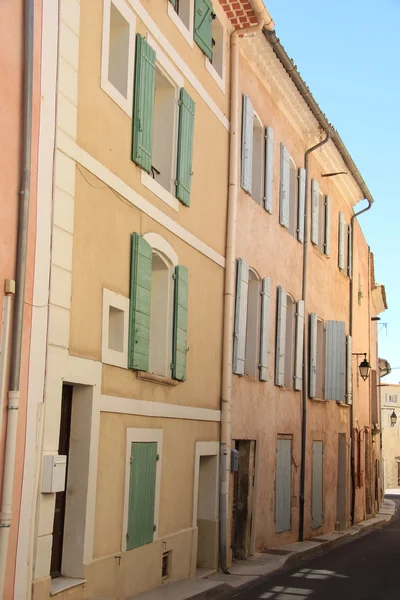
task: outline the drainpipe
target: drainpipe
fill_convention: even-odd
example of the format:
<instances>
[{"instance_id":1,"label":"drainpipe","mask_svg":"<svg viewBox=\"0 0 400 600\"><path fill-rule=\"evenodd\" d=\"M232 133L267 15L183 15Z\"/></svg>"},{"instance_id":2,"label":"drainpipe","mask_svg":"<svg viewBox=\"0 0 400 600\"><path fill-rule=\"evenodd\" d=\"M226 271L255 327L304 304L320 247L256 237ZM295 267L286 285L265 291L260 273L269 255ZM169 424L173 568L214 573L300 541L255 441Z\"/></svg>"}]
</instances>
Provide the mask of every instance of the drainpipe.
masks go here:
<instances>
[{"instance_id":1,"label":"drainpipe","mask_svg":"<svg viewBox=\"0 0 400 600\"><path fill-rule=\"evenodd\" d=\"M299 540L303 542L304 536L305 491L305 474L306 452L307 420L308 376L308 357L307 353L308 341L308 329L306 319L304 323L303 354L303 374L302 397L302 418L301 441L301 458L300 481L300 503L299 526ZM325 139L308 149L305 154L305 199L304 222L303 264L302 283L302 299L304 302L304 309L306 314L307 275L308 261L308 246L309 242L308 225L308 184L309 178L308 174L309 168L309 158L310 154L328 142L330 138L330 134L327 130Z\"/></svg>"},{"instance_id":2,"label":"drainpipe","mask_svg":"<svg viewBox=\"0 0 400 600\"><path fill-rule=\"evenodd\" d=\"M23 115L22 163L21 174L21 188L19 202L19 218L17 248L16 279L16 292L12 336L11 365L10 380L8 397L6 438L0 520L0 597L4 588L9 536L12 517L12 503L19 403L20 395L20 380L23 326L26 270L30 192L31 167L32 115L33 61L34 29L34 0L25 0L24 55L24 69L23 100L24 104Z\"/></svg>"},{"instance_id":3,"label":"drainpipe","mask_svg":"<svg viewBox=\"0 0 400 600\"><path fill-rule=\"evenodd\" d=\"M239 37L251 36L262 30L262 27L273 28L274 24L265 7L262 0L253 0L252 4L259 20L256 25L236 30L231 34L230 79L230 98L231 102L229 156L228 199L224 296L223 352L222 365L221 412L220 441L220 491L219 514L219 553L220 565L222 572L228 574L228 533L227 526L229 495L231 439L231 418L233 331L235 292L236 246L237 206L239 169L240 120L239 115L240 108L239 91Z\"/></svg>"}]
</instances>

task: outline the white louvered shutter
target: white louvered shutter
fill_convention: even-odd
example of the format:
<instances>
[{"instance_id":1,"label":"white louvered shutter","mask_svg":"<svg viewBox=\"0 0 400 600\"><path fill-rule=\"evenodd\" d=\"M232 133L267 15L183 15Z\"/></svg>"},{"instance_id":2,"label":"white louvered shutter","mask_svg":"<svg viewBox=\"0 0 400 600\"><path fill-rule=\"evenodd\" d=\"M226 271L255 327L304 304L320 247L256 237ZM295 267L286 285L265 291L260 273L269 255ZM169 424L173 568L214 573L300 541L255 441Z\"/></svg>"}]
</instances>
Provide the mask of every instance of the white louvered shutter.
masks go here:
<instances>
[{"instance_id":1,"label":"white louvered shutter","mask_svg":"<svg viewBox=\"0 0 400 600\"><path fill-rule=\"evenodd\" d=\"M285 145L281 142L280 149L280 224L287 228L289 227L290 190L290 155Z\"/></svg>"},{"instance_id":2,"label":"white louvered shutter","mask_svg":"<svg viewBox=\"0 0 400 600\"><path fill-rule=\"evenodd\" d=\"M312 179L311 186L311 242L318 246L319 240L319 185L316 180Z\"/></svg>"},{"instance_id":3,"label":"white louvered shutter","mask_svg":"<svg viewBox=\"0 0 400 600\"><path fill-rule=\"evenodd\" d=\"M240 375L244 375L246 336L247 314L248 290L248 285L249 271L247 263L240 257L237 262L237 276L236 299L235 322L233 352L233 372Z\"/></svg>"},{"instance_id":4,"label":"white louvered shutter","mask_svg":"<svg viewBox=\"0 0 400 600\"><path fill-rule=\"evenodd\" d=\"M309 341L310 347L309 379L309 397L312 398L316 397L317 366L317 313L310 313L310 337ZM318 349L321 351L323 349Z\"/></svg>"},{"instance_id":5,"label":"white louvered shutter","mask_svg":"<svg viewBox=\"0 0 400 600\"><path fill-rule=\"evenodd\" d=\"M245 94L243 95L242 112L242 141L241 174L241 187L249 194L251 194L252 188L252 163L253 141L253 129L254 113L252 103L249 97Z\"/></svg>"},{"instance_id":6,"label":"white louvered shutter","mask_svg":"<svg viewBox=\"0 0 400 600\"><path fill-rule=\"evenodd\" d=\"M261 381L268 381L268 369L269 347L270 323L270 300L271 278L264 278L262 281L261 315L260 349L260 355L259 376Z\"/></svg>"},{"instance_id":7,"label":"white louvered shutter","mask_svg":"<svg viewBox=\"0 0 400 600\"><path fill-rule=\"evenodd\" d=\"M303 168L299 168L298 173L298 224L297 237L299 242L303 243L304 239L304 221L305 203L306 181L306 170Z\"/></svg>"},{"instance_id":8,"label":"white louvered shutter","mask_svg":"<svg viewBox=\"0 0 400 600\"><path fill-rule=\"evenodd\" d=\"M295 347L295 357L294 380L294 390L302 390L303 372L303 353L304 331L305 305L304 301L298 301L296 304L296 324Z\"/></svg>"},{"instance_id":9,"label":"white louvered shutter","mask_svg":"<svg viewBox=\"0 0 400 600\"><path fill-rule=\"evenodd\" d=\"M277 320L276 343L275 370L275 384L282 387L284 384L285 370L285 355L286 333L286 317L287 299L285 290L282 286L278 286L277 291Z\"/></svg>"},{"instance_id":10,"label":"white louvered shutter","mask_svg":"<svg viewBox=\"0 0 400 600\"><path fill-rule=\"evenodd\" d=\"M265 130L265 168L264 175L265 179L264 184L264 207L266 211L272 214L273 191L273 153L274 147L273 143L274 139L274 133L272 127L267 127Z\"/></svg>"}]
</instances>

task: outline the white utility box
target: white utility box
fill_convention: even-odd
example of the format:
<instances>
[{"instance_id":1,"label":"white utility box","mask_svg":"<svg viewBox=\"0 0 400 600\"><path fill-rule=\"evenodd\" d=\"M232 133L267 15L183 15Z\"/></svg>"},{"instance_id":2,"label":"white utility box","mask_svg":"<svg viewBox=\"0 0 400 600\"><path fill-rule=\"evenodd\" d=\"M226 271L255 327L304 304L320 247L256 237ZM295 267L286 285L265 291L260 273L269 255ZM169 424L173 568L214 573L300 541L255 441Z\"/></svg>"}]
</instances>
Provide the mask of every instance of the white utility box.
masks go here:
<instances>
[{"instance_id":1,"label":"white utility box","mask_svg":"<svg viewBox=\"0 0 400 600\"><path fill-rule=\"evenodd\" d=\"M46 455L43 459L42 493L50 493L61 492L65 490L66 471L67 463L67 456L63 455Z\"/></svg>"}]
</instances>

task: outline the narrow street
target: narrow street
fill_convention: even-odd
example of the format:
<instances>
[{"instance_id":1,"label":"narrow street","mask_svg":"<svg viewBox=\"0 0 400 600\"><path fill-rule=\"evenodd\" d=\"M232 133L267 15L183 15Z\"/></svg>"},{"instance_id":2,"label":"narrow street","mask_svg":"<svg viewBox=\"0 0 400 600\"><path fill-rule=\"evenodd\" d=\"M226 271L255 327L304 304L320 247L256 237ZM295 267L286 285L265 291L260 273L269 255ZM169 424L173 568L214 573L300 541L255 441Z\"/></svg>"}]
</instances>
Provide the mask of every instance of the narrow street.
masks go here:
<instances>
[{"instance_id":1,"label":"narrow street","mask_svg":"<svg viewBox=\"0 0 400 600\"><path fill-rule=\"evenodd\" d=\"M244 591L232 593L225 598L240 600L256 600L260 599L285 600L398 600L400 596L400 521L398 518L389 525L366 535L354 541L327 552L323 555L303 562L295 568L288 569L266 578L256 586ZM399 516L400 501L396 499L397 508L397 516Z\"/></svg>"}]
</instances>

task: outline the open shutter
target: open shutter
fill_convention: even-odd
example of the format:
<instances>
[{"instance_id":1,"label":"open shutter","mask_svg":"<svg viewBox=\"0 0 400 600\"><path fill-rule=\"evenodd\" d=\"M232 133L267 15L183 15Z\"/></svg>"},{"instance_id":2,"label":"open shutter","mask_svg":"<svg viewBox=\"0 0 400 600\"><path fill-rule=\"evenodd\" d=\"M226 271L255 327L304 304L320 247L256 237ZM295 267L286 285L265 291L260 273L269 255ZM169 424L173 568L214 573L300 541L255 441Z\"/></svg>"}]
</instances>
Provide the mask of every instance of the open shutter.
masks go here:
<instances>
[{"instance_id":1,"label":"open shutter","mask_svg":"<svg viewBox=\"0 0 400 600\"><path fill-rule=\"evenodd\" d=\"M282 286L278 286L277 291L277 319L276 342L275 373L275 384L282 387L284 384L285 370L285 355L286 333L286 315L287 299L285 290Z\"/></svg>"},{"instance_id":2,"label":"open shutter","mask_svg":"<svg viewBox=\"0 0 400 600\"><path fill-rule=\"evenodd\" d=\"M330 198L329 196L325 196L325 232L324 251L325 255L329 257L330 255Z\"/></svg>"},{"instance_id":3,"label":"open shutter","mask_svg":"<svg viewBox=\"0 0 400 600\"><path fill-rule=\"evenodd\" d=\"M260 355L259 376L261 381L268 381L268 368L269 346L270 322L270 296L271 278L264 278L262 282L261 317L260 351Z\"/></svg>"},{"instance_id":4,"label":"open shutter","mask_svg":"<svg viewBox=\"0 0 400 600\"><path fill-rule=\"evenodd\" d=\"M176 4L176 0L169 0L169 1L174 7Z\"/></svg>"},{"instance_id":5,"label":"open shutter","mask_svg":"<svg viewBox=\"0 0 400 600\"><path fill-rule=\"evenodd\" d=\"M188 350L187 343L188 319L188 268L180 265L175 267L174 311L173 332L173 358L172 377L177 380L186 381L186 354Z\"/></svg>"},{"instance_id":6,"label":"open shutter","mask_svg":"<svg viewBox=\"0 0 400 600\"><path fill-rule=\"evenodd\" d=\"M317 364L317 313L310 313L310 339L309 346L310 350L309 377L309 397L312 398L316 397ZM322 349L319 350L322 352Z\"/></svg>"},{"instance_id":7,"label":"open shutter","mask_svg":"<svg viewBox=\"0 0 400 600\"><path fill-rule=\"evenodd\" d=\"M194 40L202 51L203 51L210 60L212 57L212 31L213 9L211 0L195 0L194 17Z\"/></svg>"},{"instance_id":8,"label":"open shutter","mask_svg":"<svg viewBox=\"0 0 400 600\"><path fill-rule=\"evenodd\" d=\"M265 170L264 177L265 175L264 190L264 207L267 212L272 213L273 185L273 143L274 137L273 130L270 126L265 129Z\"/></svg>"},{"instance_id":9,"label":"open shutter","mask_svg":"<svg viewBox=\"0 0 400 600\"><path fill-rule=\"evenodd\" d=\"M290 155L285 145L281 142L280 147L280 224L287 228L289 225L289 215L290 193Z\"/></svg>"},{"instance_id":10,"label":"open shutter","mask_svg":"<svg viewBox=\"0 0 400 600\"><path fill-rule=\"evenodd\" d=\"M326 351L325 374L325 400L335 400L343 403L345 394L345 323L337 321L326 321Z\"/></svg>"},{"instance_id":11,"label":"open shutter","mask_svg":"<svg viewBox=\"0 0 400 600\"><path fill-rule=\"evenodd\" d=\"M304 224L305 202L306 180L306 170L303 168L299 168L298 173L298 224L297 237L299 242L303 243L304 239Z\"/></svg>"},{"instance_id":12,"label":"open shutter","mask_svg":"<svg viewBox=\"0 0 400 600\"><path fill-rule=\"evenodd\" d=\"M339 212L339 224L338 247L338 263L339 269L344 270L345 266L344 264L345 248L344 243L345 245L345 225L344 216L343 212Z\"/></svg>"},{"instance_id":13,"label":"open shutter","mask_svg":"<svg viewBox=\"0 0 400 600\"><path fill-rule=\"evenodd\" d=\"M237 262L237 276L236 299L235 322L233 353L233 372L240 375L244 374L247 316L248 288L249 269L247 263L240 257Z\"/></svg>"},{"instance_id":14,"label":"open shutter","mask_svg":"<svg viewBox=\"0 0 400 600\"><path fill-rule=\"evenodd\" d=\"M241 168L241 187L249 194L251 194L252 188L252 163L253 141L253 129L254 113L252 103L249 97L245 94L243 94L242 107L242 145Z\"/></svg>"},{"instance_id":15,"label":"open shutter","mask_svg":"<svg viewBox=\"0 0 400 600\"><path fill-rule=\"evenodd\" d=\"M312 179L311 186L311 242L317 246L319 242L319 185L316 180Z\"/></svg>"},{"instance_id":16,"label":"open shutter","mask_svg":"<svg viewBox=\"0 0 400 600\"><path fill-rule=\"evenodd\" d=\"M152 248L144 238L136 233L132 233L131 249L130 304L129 331L129 355L128 360L129 368L135 369L148 372L149 360L150 326L151 288L152 264Z\"/></svg>"},{"instance_id":17,"label":"open shutter","mask_svg":"<svg viewBox=\"0 0 400 600\"><path fill-rule=\"evenodd\" d=\"M353 400L353 385L352 362L352 338L349 334L346 338L346 394L347 404L352 404Z\"/></svg>"},{"instance_id":18,"label":"open shutter","mask_svg":"<svg viewBox=\"0 0 400 600\"><path fill-rule=\"evenodd\" d=\"M186 206L190 206L190 196L192 173L193 139L194 133L194 121L195 103L185 90L182 87L180 91L179 125L178 140L176 196Z\"/></svg>"},{"instance_id":19,"label":"open shutter","mask_svg":"<svg viewBox=\"0 0 400 600\"><path fill-rule=\"evenodd\" d=\"M304 331L305 305L303 300L296 303L296 325L295 348L295 358L294 381L294 390L302 390L303 372L303 353Z\"/></svg>"},{"instance_id":20,"label":"open shutter","mask_svg":"<svg viewBox=\"0 0 400 600\"><path fill-rule=\"evenodd\" d=\"M131 444L130 474L129 497L127 541L127 550L139 547L146 544L152 543L155 527L154 521L155 507L156 468L157 460L157 442L136 442Z\"/></svg>"},{"instance_id":21,"label":"open shutter","mask_svg":"<svg viewBox=\"0 0 400 600\"><path fill-rule=\"evenodd\" d=\"M146 171L150 173L152 164L153 123L154 109L155 79L155 75L156 55L154 50L139 33L136 37L135 80L134 104L132 124L133 129L132 142L132 160Z\"/></svg>"},{"instance_id":22,"label":"open shutter","mask_svg":"<svg viewBox=\"0 0 400 600\"><path fill-rule=\"evenodd\" d=\"M352 277L352 263L353 251L352 236L352 232L351 223L348 227L348 275L351 279Z\"/></svg>"}]
</instances>

